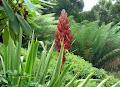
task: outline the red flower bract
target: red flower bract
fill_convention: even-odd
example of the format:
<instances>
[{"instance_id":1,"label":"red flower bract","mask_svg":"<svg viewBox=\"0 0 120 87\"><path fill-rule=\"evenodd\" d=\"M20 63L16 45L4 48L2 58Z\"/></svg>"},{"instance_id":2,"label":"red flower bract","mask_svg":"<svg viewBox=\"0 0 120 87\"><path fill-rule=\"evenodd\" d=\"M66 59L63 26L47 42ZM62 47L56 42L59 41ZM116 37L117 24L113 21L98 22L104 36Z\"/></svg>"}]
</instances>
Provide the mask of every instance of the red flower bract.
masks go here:
<instances>
[{"instance_id":1,"label":"red flower bract","mask_svg":"<svg viewBox=\"0 0 120 87\"><path fill-rule=\"evenodd\" d=\"M64 9L63 11L62 9L61 14L59 18L59 21L57 26L57 30L55 34L55 40L57 51L60 52L61 44L62 41L64 41L64 49L66 50L70 50L72 41L73 40L73 36L72 36L70 28L69 21L67 17L67 14ZM65 58L65 54L63 59L64 63L66 59Z\"/></svg>"}]
</instances>

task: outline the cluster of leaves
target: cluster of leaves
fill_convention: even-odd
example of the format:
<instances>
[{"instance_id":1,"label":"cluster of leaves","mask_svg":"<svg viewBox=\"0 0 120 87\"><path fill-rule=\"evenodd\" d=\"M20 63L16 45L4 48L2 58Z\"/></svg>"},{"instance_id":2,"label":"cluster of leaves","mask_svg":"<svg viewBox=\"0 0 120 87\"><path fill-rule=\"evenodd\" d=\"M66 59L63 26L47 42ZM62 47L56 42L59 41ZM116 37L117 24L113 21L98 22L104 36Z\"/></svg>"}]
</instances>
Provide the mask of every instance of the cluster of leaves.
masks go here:
<instances>
[{"instance_id":1,"label":"cluster of leaves","mask_svg":"<svg viewBox=\"0 0 120 87\"><path fill-rule=\"evenodd\" d=\"M102 80L108 77L107 72L101 69L101 70L98 69L93 67L92 64L91 64L80 57L70 53L66 54L67 61L65 65L65 66L70 65L70 69L69 67L68 71L63 79L62 84L63 85L64 85L70 81L76 74L77 72L78 74L78 75L76 79L75 84L77 81L81 81L80 82L84 80L91 72L95 72L94 73L91 78L88 82L85 87L97 87L97 86L100 82ZM53 70L54 69L58 59L57 60L57 56L58 56L56 52L55 51L52 55L52 57L49 68L47 73L46 80L47 81L49 81L52 76ZM103 85L106 87L110 87L114 84L116 84L114 83L119 80L115 79L113 79L115 78L111 76L111 78ZM39 64L38 62L36 66L40 65ZM119 87L119 85L117 86ZM74 87L76 87L75 85Z\"/></svg>"},{"instance_id":2,"label":"cluster of leaves","mask_svg":"<svg viewBox=\"0 0 120 87\"><path fill-rule=\"evenodd\" d=\"M32 31L31 27L29 25L25 19L26 19L25 17L27 16L27 12L25 8L23 7L22 6L22 2L17 2L2 0L2 6L0 8L1 8L0 11L1 12L0 15L1 20L0 21L1 26L0 28L2 35L4 39L4 43L7 43L9 38L7 34L8 34L9 31L11 36L14 40L16 40L18 39L18 36L20 32L20 27L24 32L26 34L31 35Z\"/></svg>"},{"instance_id":3,"label":"cluster of leaves","mask_svg":"<svg viewBox=\"0 0 120 87\"><path fill-rule=\"evenodd\" d=\"M53 39L51 38L54 38L54 35L53 35L56 28L57 20L55 20L54 13L47 14L43 14L43 11L47 8L51 7L53 4L54 3L50 3L42 0L32 0L30 1L31 0L25 2L26 6L27 5L29 13L27 20L30 25L31 25L32 30L34 30L35 37L39 40L41 40L49 44L51 44L51 43ZM27 42L26 44L26 40L28 42L30 39L28 35L26 35L26 37L22 40L24 40L23 42L26 47Z\"/></svg>"},{"instance_id":4,"label":"cluster of leaves","mask_svg":"<svg viewBox=\"0 0 120 87\"><path fill-rule=\"evenodd\" d=\"M42 13L42 8L43 10L44 6L48 6L52 3L48 3L44 1L35 0L29 1L31 0L25 0L24 2L22 1L16 2L18 1L9 1L3 0L3 4L4 5L0 6L0 27L1 25L0 30L0 36L2 33L2 37L3 37L5 41L3 41L7 43L7 39L8 37L6 36L9 31L11 36L14 40L16 40L18 39L18 35L21 27L23 30L24 35L23 38L24 36L23 42L23 46L27 46L26 43L27 45L26 41L27 43L30 39L30 37L33 30L35 34L35 35L39 40L43 40L44 38L44 41L51 41L51 38L55 37L53 36L53 32L51 31L55 31L56 25L57 22L53 16L55 15L53 14L48 14L44 15L40 14ZM31 26L28 25L30 24Z\"/></svg>"},{"instance_id":5,"label":"cluster of leaves","mask_svg":"<svg viewBox=\"0 0 120 87\"><path fill-rule=\"evenodd\" d=\"M21 47L22 35L22 31L19 36L19 41L15 46L14 42L10 36L9 37L8 45L6 45L2 44L2 50L0 53L0 58L1 62L0 69L0 85L3 86L9 86L24 87L28 86L29 87L37 87L41 86L52 87L89 87L89 84L88 86L86 85L90 79L90 78L96 74L92 73L98 69L93 68L93 70L91 64L88 63L83 60L84 59L78 60L81 59L72 54L69 54L65 55L69 58L70 58L65 66L61 68L62 62L63 52L64 48L62 45L60 53L56 61L54 58L55 62L56 63L52 62L52 55L54 46L54 42L53 44L48 52L47 53L46 46L42 43L44 42L39 42L34 40L32 39L29 44L26 52L26 56L21 56ZM103 77L101 77L95 77L99 79L99 81L95 81L97 80L93 78L93 80L96 80L92 83L100 83L93 86L97 87L96 86L100 87L106 83L108 80L109 82L110 77L106 76L107 75L103 73ZM40 43L43 48L43 50L39 59L37 57L39 43ZM117 81L119 80L114 80L114 83L112 84L107 84L109 85L114 87L114 85L118 85L120 82ZM82 69L85 64L88 64L88 66L84 67L84 73L81 72L83 71L77 66L80 65L81 65L81 69ZM90 70L88 74L86 70L86 69L91 67L91 72ZM84 74L85 73L87 74L82 77L79 76L83 76L79 74L81 73ZM103 78L104 77L108 79L105 79L103 80L99 78ZM47 72L49 73L51 71L49 78ZM51 69L51 65L55 67ZM80 63L83 63L82 66ZM53 58L56 57L55 55ZM37 63L37 68L36 66ZM66 80L63 79L65 78ZM108 85L107 87L109 87ZM82 78L84 79L81 79Z\"/></svg>"},{"instance_id":6,"label":"cluster of leaves","mask_svg":"<svg viewBox=\"0 0 120 87\"><path fill-rule=\"evenodd\" d=\"M66 58L66 64L70 64L69 72L66 74L69 76L65 77L67 81L68 79L68 81L78 72L79 72L79 76L77 77L84 79L88 76L86 75L88 75L92 72L95 72L93 77L96 79L100 79L105 78L107 73L103 70L101 69L102 70L98 70L98 69L93 67L92 64L86 61L81 57L78 56L71 53L67 53L66 56L67 60ZM57 58L56 60L57 56L57 54L55 51L54 54L52 56L53 58L51 63L50 64L50 68L48 74L51 74L52 73L52 69L54 69L56 62Z\"/></svg>"},{"instance_id":7,"label":"cluster of leaves","mask_svg":"<svg viewBox=\"0 0 120 87\"><path fill-rule=\"evenodd\" d=\"M48 5L49 3L42 1L40 2L43 4L38 6L39 0L32 0L32 2L29 0L25 0L25 3L30 13L28 16L28 12L23 6L23 2L17 2L20 0L17 0L13 2L13 0L2 0L2 5L0 8L1 13L0 15L0 19L1 17L0 23L2 27L0 29L2 31L3 41L4 41L1 47L0 54L0 86L23 87L41 87L39 86L48 87L91 87L95 86L99 87L104 86L108 87L112 86L113 87L117 86L120 82L120 81L112 79L113 78L109 77L103 72L95 68L92 68L92 65L86 62L82 59L79 57L72 54L68 54L65 56L69 58L69 59L65 65L66 66L62 66L62 60L64 52L64 48L62 43L61 45L61 49L56 61L53 55L54 61L52 61L52 55L54 47L54 41L49 51L47 53L47 46L45 46L43 42L32 39L33 40L29 41L27 51L26 49L26 54L21 55L22 49L22 39L23 33L28 34L26 35L31 35L32 31L31 26L28 24L30 23L35 32L36 36L40 34L41 34L41 30L45 31L44 33L46 33L46 29L48 34L50 31L54 31L54 24L57 22L53 23L54 19L51 15L52 14L41 16L38 11L40 9L36 9L36 7L41 9L43 5ZM106 61L108 57L113 58L113 54L119 55L120 50L118 46L120 37L118 36L119 32L119 24L114 26L111 29L111 24L105 25L101 26L103 27L98 27L96 22L81 24L80 25L73 22L73 26L72 24L74 35L76 39L73 45L78 46L79 51L76 52L79 53L80 51L85 58L89 58L91 62L95 63L96 66L100 65ZM40 43L43 48L43 51L41 52L41 56L38 57L38 49ZM80 32L82 33L77 35L78 31L75 30L79 28L74 29L74 27L81 27L80 28ZM107 49L110 42L112 46L110 49ZM92 76L92 85L88 84L90 83L89 81ZM98 61L96 65L96 63L95 56ZM111 83L111 80L111 79L115 81ZM75 9L77 8L73 6L74 10ZM110 81L109 83L106 82ZM72 5L71 2L70 5ZM0 4L1 6L1 1ZM117 47L118 49L115 48ZM89 70L87 69L90 68Z\"/></svg>"},{"instance_id":8,"label":"cluster of leaves","mask_svg":"<svg viewBox=\"0 0 120 87\"><path fill-rule=\"evenodd\" d=\"M56 13L60 13L61 10L64 9L68 12L69 15L74 15L74 16L80 12L80 10L81 12L84 6L84 4L83 0L78 0L80 1L76 0L65 0L67 1L61 0L57 0L57 6L56 4L55 9Z\"/></svg>"},{"instance_id":9,"label":"cluster of leaves","mask_svg":"<svg viewBox=\"0 0 120 87\"><path fill-rule=\"evenodd\" d=\"M56 28L57 20L55 20L54 16L53 18L54 14L49 14L41 15L37 15L31 14L29 17L28 21L34 31L36 37L40 40L47 41L51 41L52 38L54 38L54 35L53 35Z\"/></svg>"},{"instance_id":10,"label":"cluster of leaves","mask_svg":"<svg viewBox=\"0 0 120 87\"><path fill-rule=\"evenodd\" d=\"M53 8L49 7L48 7L42 11L45 13L49 13L53 12L56 13L56 16L60 16L59 15L62 9L65 9L68 14L69 15L73 15L76 20L78 19L76 18L80 15L79 14L83 9L84 5L84 1L82 0L45 0L49 2L55 3L56 4L51 7Z\"/></svg>"},{"instance_id":11,"label":"cluster of leaves","mask_svg":"<svg viewBox=\"0 0 120 87\"><path fill-rule=\"evenodd\" d=\"M115 59L119 58L120 54L120 44L119 46L120 40L119 23L114 26L111 26L111 23L106 25L102 25L101 27L98 26L98 22L88 22L86 21L82 23L76 23L73 21L71 21L72 25L71 28L74 35L75 41L73 43L73 49L74 53L81 56L85 58L85 60L87 60L93 63L93 65L97 66L98 67L102 66L103 65L108 61L110 62L112 60L117 60Z\"/></svg>"}]
</instances>

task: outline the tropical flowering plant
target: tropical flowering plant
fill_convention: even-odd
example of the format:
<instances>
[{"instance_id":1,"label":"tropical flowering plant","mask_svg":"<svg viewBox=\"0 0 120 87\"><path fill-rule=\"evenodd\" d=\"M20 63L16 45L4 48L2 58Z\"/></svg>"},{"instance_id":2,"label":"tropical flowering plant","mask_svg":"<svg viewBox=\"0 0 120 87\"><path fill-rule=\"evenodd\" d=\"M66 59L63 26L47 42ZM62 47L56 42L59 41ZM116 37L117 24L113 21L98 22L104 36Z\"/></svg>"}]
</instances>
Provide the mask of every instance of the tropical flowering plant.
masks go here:
<instances>
[{"instance_id":1,"label":"tropical flowering plant","mask_svg":"<svg viewBox=\"0 0 120 87\"><path fill-rule=\"evenodd\" d=\"M59 18L59 21L57 26L57 30L55 34L55 40L57 51L60 52L61 44L63 40L64 46L64 53L62 61L62 64L64 64L66 60L65 55L65 54L68 49L69 51L72 46L71 44L73 40L73 37L71 33L70 26L66 11L63 9L61 12L61 14Z\"/></svg>"}]
</instances>

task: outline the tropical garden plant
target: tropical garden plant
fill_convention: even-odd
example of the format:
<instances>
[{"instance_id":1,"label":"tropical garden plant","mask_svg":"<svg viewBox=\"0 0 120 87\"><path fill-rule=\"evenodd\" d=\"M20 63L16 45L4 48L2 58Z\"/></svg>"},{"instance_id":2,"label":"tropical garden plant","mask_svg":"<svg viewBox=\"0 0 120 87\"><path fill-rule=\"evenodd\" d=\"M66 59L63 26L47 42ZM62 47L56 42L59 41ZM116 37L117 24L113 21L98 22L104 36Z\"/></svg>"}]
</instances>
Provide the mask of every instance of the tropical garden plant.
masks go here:
<instances>
[{"instance_id":1,"label":"tropical garden plant","mask_svg":"<svg viewBox=\"0 0 120 87\"><path fill-rule=\"evenodd\" d=\"M68 82L66 84L62 85L63 79L66 75L66 74L70 68L70 64L68 64L65 66L61 68L62 64L62 62L64 46L62 44L61 49L59 55L57 59L57 63L56 63L50 78L47 80L46 76L48 75L47 72L49 69L49 63L52 63L51 60L52 55L54 46L54 41L53 44L49 51L47 53L46 46L44 46L43 42L36 41L34 40L30 41L27 52L26 51L26 56L21 56L21 45L19 42L18 45L15 45L13 40L10 38L7 46L3 44L2 48L3 50L0 54L1 54L0 59L1 57L1 71L0 76L1 74L1 80L0 85L4 87L5 86L25 87L27 87L25 86L32 87L30 86L35 87L43 86L50 87L61 87L65 86L66 87L70 87L75 85L75 87L85 87L85 86L90 78L94 73L91 72L86 79L83 79L79 81L80 78L77 77L79 76L78 70L77 72L73 72L77 74L75 76L73 75L74 78ZM43 48L43 50L41 54L41 58L39 60L37 57L37 53L38 49L37 48L40 43ZM108 78L104 80L98 85L98 87L104 84L105 84L106 81L111 78ZM118 85L120 83L118 82L114 84ZM37 67L36 68L36 63L38 63ZM79 79L77 81L76 78L77 78Z\"/></svg>"},{"instance_id":2,"label":"tropical garden plant","mask_svg":"<svg viewBox=\"0 0 120 87\"><path fill-rule=\"evenodd\" d=\"M81 56L85 58L85 60L87 60L93 63L93 65L99 67L99 66L101 67L107 65L107 61L108 62L117 60L118 57L119 59L120 53L119 49L120 47L119 43L120 39L119 33L120 35L119 28L119 23L113 26L111 25L112 23L105 25L104 24L100 27L99 28L97 20L96 22L88 22L86 21L82 23L75 23L75 21L71 21L71 28L74 35L75 41L74 39L73 45L73 49L72 49L74 53ZM111 67L107 67L109 68L108 70L112 69ZM119 63L118 63L116 67L119 66ZM114 67L114 64L113 65Z\"/></svg>"},{"instance_id":3,"label":"tropical garden plant","mask_svg":"<svg viewBox=\"0 0 120 87\"><path fill-rule=\"evenodd\" d=\"M110 87L119 87L120 83L120 81L111 76L110 77L106 71L95 68L90 63L85 61L84 58L93 58L95 57L100 60L98 60L97 65L95 60L93 59L89 61L92 61L97 66L107 60L107 58L113 58L112 55L115 54L119 55L119 48L118 48L119 40L118 42L119 36L119 24L116 25L111 27L111 24L105 25L104 24L101 28L97 26L96 22L94 22L86 24L80 24L81 26L77 25L79 24L73 22L73 24L71 28L70 28L70 24L66 13L65 10L62 10L57 27L57 29L55 33L55 39L51 47L47 47L47 45L43 41L39 41L39 39L36 35L37 32L43 28L52 28L48 25L54 26L56 22L52 23L48 20L37 24L36 23L41 21L39 20L45 20L45 17L48 18L52 19L52 17L47 15L40 15L38 11L36 11L41 9L43 5L47 6L48 4L52 4L44 1L40 1L42 5L38 5L39 1L40 0L24 0L26 1L18 0L0 0L0 12L1 10L0 16L1 20L0 21L1 26L0 28L2 36L3 42L4 43L0 43L0 86L3 87L103 87L101 86ZM80 47L79 51L83 57L77 56L72 53L69 52L72 47L72 43L75 49L76 49L75 45L78 46L77 40L78 41L80 41ZM86 54L84 54L86 47L89 47L88 41L89 39L94 42L93 44L91 41L90 46L94 47L93 53L94 51L94 56L89 56ZM24 39L26 34L30 39L27 43L28 47L23 48L23 37ZM111 42L111 40L116 42L111 44L114 46L110 49L106 50L103 49L106 49L106 43ZM81 32L80 36L77 36L77 33L79 33L79 31L75 32L80 26L80 33ZM107 53L104 57L103 50ZM88 40L87 38L86 34L89 34L89 38ZM47 26L41 24L44 23L48 24ZM37 19L33 20L35 15ZM39 47L41 47L42 51L39 50ZM54 44L56 48L56 50L54 50L54 49ZM33 7L36 7L40 9L36 9ZM75 33L73 35L72 32L74 32ZM29 8L32 6L32 9ZM118 49L116 49L117 46ZM71 30L73 27L72 31Z\"/></svg>"}]
</instances>

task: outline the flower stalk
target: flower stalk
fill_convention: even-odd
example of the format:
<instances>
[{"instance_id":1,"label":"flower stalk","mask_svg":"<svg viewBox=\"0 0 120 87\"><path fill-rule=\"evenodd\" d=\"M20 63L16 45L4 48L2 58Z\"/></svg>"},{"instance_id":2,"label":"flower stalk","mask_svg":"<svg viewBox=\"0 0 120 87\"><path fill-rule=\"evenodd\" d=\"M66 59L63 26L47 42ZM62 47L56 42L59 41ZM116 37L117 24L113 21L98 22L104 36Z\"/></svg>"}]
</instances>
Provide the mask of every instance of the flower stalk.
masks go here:
<instances>
[{"instance_id":1,"label":"flower stalk","mask_svg":"<svg viewBox=\"0 0 120 87\"><path fill-rule=\"evenodd\" d=\"M64 53L62 61L62 64L64 64L66 60L66 59L65 55L67 50L71 50L69 49L73 46L71 44L73 40L73 37L71 33L70 26L66 11L63 9L61 12L61 14L59 18L59 21L57 26L57 30L55 34L55 40L57 51L60 52L61 44L63 40L64 46Z\"/></svg>"}]
</instances>

